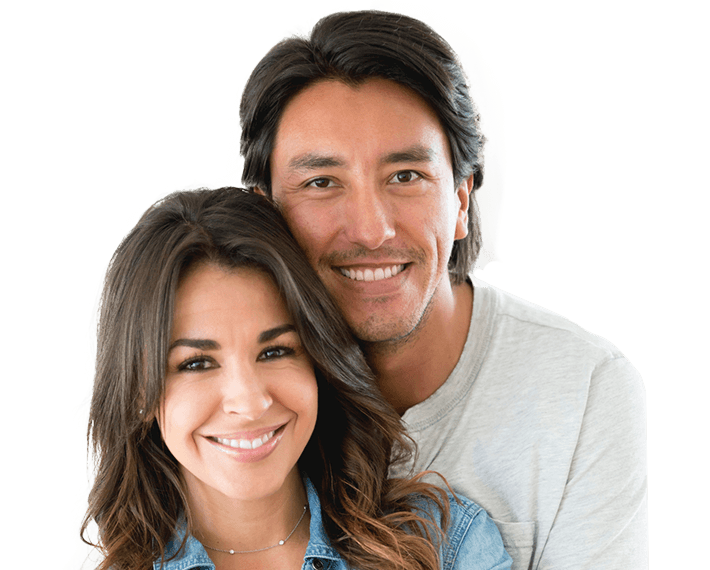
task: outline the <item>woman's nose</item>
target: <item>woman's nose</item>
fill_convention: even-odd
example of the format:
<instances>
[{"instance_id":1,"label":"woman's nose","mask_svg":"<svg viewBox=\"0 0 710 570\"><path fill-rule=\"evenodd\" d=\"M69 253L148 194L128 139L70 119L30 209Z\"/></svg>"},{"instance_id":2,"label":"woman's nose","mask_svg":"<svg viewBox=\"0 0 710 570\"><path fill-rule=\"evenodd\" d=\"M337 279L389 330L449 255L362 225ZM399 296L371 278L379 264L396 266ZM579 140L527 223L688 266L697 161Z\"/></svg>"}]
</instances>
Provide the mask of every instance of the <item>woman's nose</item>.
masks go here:
<instances>
[{"instance_id":1,"label":"woman's nose","mask_svg":"<svg viewBox=\"0 0 710 570\"><path fill-rule=\"evenodd\" d=\"M256 372L248 367L241 367L237 370L230 371L224 380L222 392L223 400L222 405L225 413L237 414L251 420L259 419L270 407L274 402L265 382L260 378Z\"/></svg>"}]
</instances>

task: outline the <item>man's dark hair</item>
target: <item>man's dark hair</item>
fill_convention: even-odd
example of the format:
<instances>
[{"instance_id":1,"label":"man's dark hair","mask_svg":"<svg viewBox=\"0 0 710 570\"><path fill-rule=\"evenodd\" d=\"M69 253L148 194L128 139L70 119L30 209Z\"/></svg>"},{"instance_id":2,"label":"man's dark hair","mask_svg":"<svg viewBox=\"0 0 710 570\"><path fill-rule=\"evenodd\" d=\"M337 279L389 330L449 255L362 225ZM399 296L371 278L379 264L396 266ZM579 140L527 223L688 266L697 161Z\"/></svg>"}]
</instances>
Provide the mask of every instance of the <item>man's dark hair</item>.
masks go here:
<instances>
[{"instance_id":1,"label":"man's dark hair","mask_svg":"<svg viewBox=\"0 0 710 570\"><path fill-rule=\"evenodd\" d=\"M258 187L271 197L270 160L281 115L289 101L308 86L323 80L337 80L353 87L373 78L387 79L409 88L422 98L436 113L450 146L455 187L473 173L473 191L481 186L483 179L483 147L485 139L480 130L480 119L469 93L464 74L456 55L446 41L424 23L404 15L375 11L357 11L332 14L320 20L313 29L309 38L289 38L274 46L254 69L245 87L240 106L241 136L241 153L244 157L243 183L251 190ZM453 284L463 283L478 255L481 245L480 224L475 196L472 191L468 215L468 237L455 241L449 262L449 270Z\"/></svg>"}]
</instances>

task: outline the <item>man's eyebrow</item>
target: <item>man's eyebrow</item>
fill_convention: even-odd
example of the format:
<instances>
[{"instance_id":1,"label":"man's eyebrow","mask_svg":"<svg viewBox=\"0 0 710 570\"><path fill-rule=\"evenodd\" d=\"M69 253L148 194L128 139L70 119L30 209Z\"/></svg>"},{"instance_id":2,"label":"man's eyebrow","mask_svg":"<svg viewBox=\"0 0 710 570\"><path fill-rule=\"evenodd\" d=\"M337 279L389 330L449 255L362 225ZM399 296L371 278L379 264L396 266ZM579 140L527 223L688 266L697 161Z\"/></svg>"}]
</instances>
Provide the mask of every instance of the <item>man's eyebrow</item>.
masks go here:
<instances>
[{"instance_id":1,"label":"man's eyebrow","mask_svg":"<svg viewBox=\"0 0 710 570\"><path fill-rule=\"evenodd\" d=\"M280 336L289 332L295 332L296 330L295 326L291 324L284 324L264 331L259 335L258 340L259 343L263 343L271 341Z\"/></svg>"},{"instance_id":2,"label":"man's eyebrow","mask_svg":"<svg viewBox=\"0 0 710 570\"><path fill-rule=\"evenodd\" d=\"M169 348L169 351L177 347L183 347L194 348L204 350L217 350L221 348L219 344L215 341L206 339L189 339L181 338L172 342Z\"/></svg>"},{"instance_id":3,"label":"man's eyebrow","mask_svg":"<svg viewBox=\"0 0 710 570\"><path fill-rule=\"evenodd\" d=\"M334 156L315 153L306 153L293 158L289 162L287 167L291 170L313 170L322 168L341 167L345 165L343 160ZM416 145L409 148L387 154L379 161L383 164L394 164L406 162L430 162L435 160L435 152L430 148L420 145Z\"/></svg>"},{"instance_id":4,"label":"man's eyebrow","mask_svg":"<svg viewBox=\"0 0 710 570\"><path fill-rule=\"evenodd\" d=\"M420 145L417 145L398 151L393 152L386 155L379 161L383 164L393 164L409 162L431 162L435 159L436 153L430 148Z\"/></svg>"},{"instance_id":5,"label":"man's eyebrow","mask_svg":"<svg viewBox=\"0 0 710 570\"><path fill-rule=\"evenodd\" d=\"M293 158L289 161L288 168L292 170L310 170L322 168L336 167L340 167L344 165L344 162L337 157L315 153L306 153Z\"/></svg>"}]
</instances>

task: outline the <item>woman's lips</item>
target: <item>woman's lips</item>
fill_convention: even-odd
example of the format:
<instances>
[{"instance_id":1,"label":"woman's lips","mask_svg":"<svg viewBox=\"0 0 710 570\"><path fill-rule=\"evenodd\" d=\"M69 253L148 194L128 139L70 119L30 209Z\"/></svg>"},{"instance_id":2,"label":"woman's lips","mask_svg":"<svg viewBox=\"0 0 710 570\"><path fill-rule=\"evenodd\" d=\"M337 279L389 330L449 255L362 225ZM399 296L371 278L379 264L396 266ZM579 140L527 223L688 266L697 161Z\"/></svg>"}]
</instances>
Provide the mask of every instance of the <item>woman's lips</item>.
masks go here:
<instances>
[{"instance_id":1,"label":"woman's lips","mask_svg":"<svg viewBox=\"0 0 710 570\"><path fill-rule=\"evenodd\" d=\"M244 439L225 439L218 437L211 438L215 441L223 445L234 448L245 449L257 449L263 445L273 437L275 430L274 430L252 440Z\"/></svg>"},{"instance_id":2,"label":"woman's lips","mask_svg":"<svg viewBox=\"0 0 710 570\"><path fill-rule=\"evenodd\" d=\"M269 455L279 442L285 430L287 424L283 424L278 428L274 429L252 439L238 438L233 439L231 438L212 436L207 436L206 439L213 444L215 448L234 457L239 460L244 461L258 461Z\"/></svg>"}]
</instances>

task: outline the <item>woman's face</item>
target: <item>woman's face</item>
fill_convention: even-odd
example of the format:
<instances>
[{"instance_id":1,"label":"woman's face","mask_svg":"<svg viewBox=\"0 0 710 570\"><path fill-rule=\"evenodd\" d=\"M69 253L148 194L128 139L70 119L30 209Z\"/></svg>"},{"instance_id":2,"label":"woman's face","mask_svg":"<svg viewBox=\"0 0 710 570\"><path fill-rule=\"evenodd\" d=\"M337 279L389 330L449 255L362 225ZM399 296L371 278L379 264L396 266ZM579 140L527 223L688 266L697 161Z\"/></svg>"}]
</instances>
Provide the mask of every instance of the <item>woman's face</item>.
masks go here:
<instances>
[{"instance_id":1,"label":"woman's face","mask_svg":"<svg viewBox=\"0 0 710 570\"><path fill-rule=\"evenodd\" d=\"M159 424L165 443L180 464L189 497L204 499L220 494L231 498L249 500L270 496L300 481L297 462L313 431L317 414L317 387L312 364L301 343L286 307L270 277L258 271L244 268L229 270L202 263L190 271L178 286L168 361L164 404L159 415Z\"/></svg>"}]
</instances>

